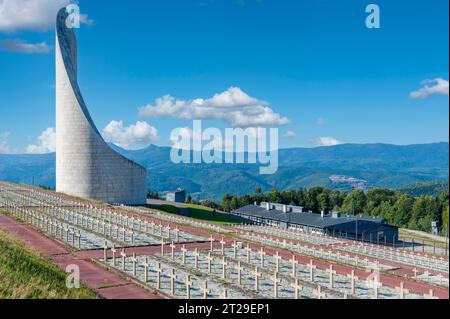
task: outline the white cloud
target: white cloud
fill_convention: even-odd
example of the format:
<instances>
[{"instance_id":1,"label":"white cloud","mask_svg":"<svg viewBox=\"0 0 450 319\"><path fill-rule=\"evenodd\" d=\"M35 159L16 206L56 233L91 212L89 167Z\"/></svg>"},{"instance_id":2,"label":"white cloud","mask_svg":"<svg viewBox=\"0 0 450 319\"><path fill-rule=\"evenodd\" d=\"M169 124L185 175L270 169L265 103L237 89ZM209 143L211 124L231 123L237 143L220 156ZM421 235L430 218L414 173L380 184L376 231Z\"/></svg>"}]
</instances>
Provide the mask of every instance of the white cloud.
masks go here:
<instances>
[{"instance_id":1,"label":"white cloud","mask_svg":"<svg viewBox=\"0 0 450 319\"><path fill-rule=\"evenodd\" d=\"M268 103L250 96L237 87L232 87L225 91L215 95L211 98L207 99L199 98L191 100L180 100L168 95L162 97L155 100L154 105L148 105L140 108L139 112L141 116L158 117L169 117L181 119L208 119L221 120L234 127L268 126L271 125L283 125L289 123L288 119L275 112L269 107Z\"/></svg>"},{"instance_id":2,"label":"white cloud","mask_svg":"<svg viewBox=\"0 0 450 319\"><path fill-rule=\"evenodd\" d=\"M149 125L148 123L139 121L135 124L127 127L124 126L122 121L111 121L103 130L103 136L106 142L114 143L120 147L127 149L134 149L142 147L145 147L158 140L158 133L157 129Z\"/></svg>"},{"instance_id":3,"label":"white cloud","mask_svg":"<svg viewBox=\"0 0 450 319\"><path fill-rule=\"evenodd\" d=\"M42 132L40 136L38 138L38 144L36 145L29 145L26 149L26 153L31 154L41 154L53 152L56 150L56 132L54 128L47 128L46 130Z\"/></svg>"},{"instance_id":4,"label":"white cloud","mask_svg":"<svg viewBox=\"0 0 450 319\"><path fill-rule=\"evenodd\" d=\"M338 145L343 143L335 138L331 137L320 137L317 142L316 145L319 146L333 146Z\"/></svg>"},{"instance_id":5,"label":"white cloud","mask_svg":"<svg viewBox=\"0 0 450 319\"><path fill-rule=\"evenodd\" d=\"M27 43L19 39L6 39L0 41L0 46L3 50L12 52L27 53L46 53L50 52L50 47L48 46L46 42L36 43L33 44Z\"/></svg>"},{"instance_id":6,"label":"white cloud","mask_svg":"<svg viewBox=\"0 0 450 319\"><path fill-rule=\"evenodd\" d=\"M10 132L6 131L5 132L1 132L0 135L0 139L6 139L10 136Z\"/></svg>"},{"instance_id":7,"label":"white cloud","mask_svg":"<svg viewBox=\"0 0 450 319\"><path fill-rule=\"evenodd\" d=\"M21 30L46 31L54 28L57 13L59 9L74 1L68 0L0 0L0 32L11 33ZM91 24L94 22L85 14L80 14L80 23Z\"/></svg>"},{"instance_id":8,"label":"white cloud","mask_svg":"<svg viewBox=\"0 0 450 319\"><path fill-rule=\"evenodd\" d=\"M284 134L284 137L289 138L291 138L296 137L296 133L293 131L290 130L288 131Z\"/></svg>"},{"instance_id":9,"label":"white cloud","mask_svg":"<svg viewBox=\"0 0 450 319\"><path fill-rule=\"evenodd\" d=\"M0 141L0 154L6 154L10 153L10 149L8 143L5 141Z\"/></svg>"},{"instance_id":10,"label":"white cloud","mask_svg":"<svg viewBox=\"0 0 450 319\"><path fill-rule=\"evenodd\" d=\"M435 95L449 95L449 81L441 78L437 78L435 79L429 79L422 82L421 81L421 85L423 85L423 87L416 91L414 91L410 93L410 97L416 99L424 99L430 96Z\"/></svg>"}]
</instances>

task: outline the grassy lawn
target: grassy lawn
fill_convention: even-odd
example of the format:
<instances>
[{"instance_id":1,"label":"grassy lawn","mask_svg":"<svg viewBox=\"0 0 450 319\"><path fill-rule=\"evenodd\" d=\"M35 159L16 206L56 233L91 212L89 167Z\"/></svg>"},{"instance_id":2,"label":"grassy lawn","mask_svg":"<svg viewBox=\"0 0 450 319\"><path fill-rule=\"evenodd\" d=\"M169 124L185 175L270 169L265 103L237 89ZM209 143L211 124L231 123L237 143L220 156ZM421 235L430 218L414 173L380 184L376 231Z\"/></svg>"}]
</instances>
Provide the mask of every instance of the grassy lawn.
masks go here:
<instances>
[{"instance_id":1,"label":"grassy lawn","mask_svg":"<svg viewBox=\"0 0 450 319\"><path fill-rule=\"evenodd\" d=\"M163 204L161 205L145 205L145 207L156 210L173 214L175 214L179 215L180 213L180 209L177 207L171 205Z\"/></svg>"},{"instance_id":2,"label":"grassy lawn","mask_svg":"<svg viewBox=\"0 0 450 319\"><path fill-rule=\"evenodd\" d=\"M213 211L208 208L206 208L196 205L188 205L186 206L191 213L191 217L195 219L203 220L213 222L219 224L241 224L241 219L235 216L230 214L220 213L219 212L213 213Z\"/></svg>"},{"instance_id":3,"label":"grassy lawn","mask_svg":"<svg viewBox=\"0 0 450 319\"><path fill-rule=\"evenodd\" d=\"M60 270L48 260L29 249L23 244L0 230L0 299L88 299L97 298L97 295L89 289L82 287L78 289L70 289L66 287L66 274Z\"/></svg>"},{"instance_id":4,"label":"grassy lawn","mask_svg":"<svg viewBox=\"0 0 450 319\"><path fill-rule=\"evenodd\" d=\"M183 206L189 210L190 216L188 217L199 220L207 221L221 225L226 224L238 224L242 221L237 217L230 214L226 214L217 212L214 214L212 209L196 205L191 204L187 204ZM168 213L179 215L181 214L180 208L169 204L163 204L161 205L146 205L145 207L156 210Z\"/></svg>"}]
</instances>

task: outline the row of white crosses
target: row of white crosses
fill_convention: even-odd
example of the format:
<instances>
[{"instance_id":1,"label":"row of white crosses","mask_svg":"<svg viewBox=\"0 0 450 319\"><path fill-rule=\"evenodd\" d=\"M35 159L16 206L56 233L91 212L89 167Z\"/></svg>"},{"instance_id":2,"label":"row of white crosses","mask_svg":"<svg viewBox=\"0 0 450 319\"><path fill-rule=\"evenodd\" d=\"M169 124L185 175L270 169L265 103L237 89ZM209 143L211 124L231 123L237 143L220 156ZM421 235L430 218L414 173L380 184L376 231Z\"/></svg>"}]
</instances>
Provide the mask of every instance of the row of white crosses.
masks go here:
<instances>
[{"instance_id":1,"label":"row of white crosses","mask_svg":"<svg viewBox=\"0 0 450 319\"><path fill-rule=\"evenodd\" d=\"M360 259L357 255L351 256L348 253L344 255L338 251L335 251L329 248L326 252L322 247L319 248L315 246L310 247L306 244L300 243L287 242L286 239L281 240L279 239L258 234L253 234L248 233L244 237L253 241L289 249L297 252L319 258L324 259L332 260L338 262L343 262L350 265L377 268L381 267L386 268L390 268L388 265L381 264L376 260L371 262L368 258Z\"/></svg>"},{"instance_id":2,"label":"row of white crosses","mask_svg":"<svg viewBox=\"0 0 450 319\"><path fill-rule=\"evenodd\" d=\"M162 289L162 276L164 272L161 262L157 262L154 268L156 273L156 278L155 287L158 291ZM175 298L175 284L178 277L175 268L171 268L168 276L170 280L169 294ZM191 300L191 291L194 283L190 274L187 274L184 282L186 290L186 298ZM145 257L145 260L141 264L143 268L144 281L146 284L150 281L148 275L151 264L148 257ZM137 275L137 266L139 261L134 252L129 259L132 263L131 273L135 278ZM128 257L124 249L121 249L120 256L121 261L120 265L123 272L127 272L126 265L126 261ZM207 300L210 295L212 290L208 286L208 281L204 281L201 290L203 293L203 298ZM117 250L114 246L110 249L112 253L112 263L114 267L118 266L116 261L117 255ZM228 289L224 288L220 294L220 298L224 299L228 298ZM106 244L105 246L104 257L104 261L108 260Z\"/></svg>"},{"instance_id":3,"label":"row of white crosses","mask_svg":"<svg viewBox=\"0 0 450 319\"><path fill-rule=\"evenodd\" d=\"M171 230L175 238L175 241L178 242L180 238L180 233L178 227L174 229L169 225L163 226L162 224L157 225L152 221L150 224L148 221L121 213L120 214L82 202L76 202L68 201L67 206L58 205L64 201L59 197L45 193L35 192L32 190L27 192L27 194L32 194L27 197L21 193L12 195L20 198L19 204L25 202L28 197L34 200L34 196L52 199L44 201L51 203L41 207L45 214L51 214L56 218L62 219L67 222L71 222L82 227L88 227L90 231L94 231L106 237L112 237L112 229L115 228L116 240L124 242L131 241L132 245L134 240L134 235L136 231L148 233L149 224L152 228L153 234L159 237L166 236L170 241L171 237ZM123 234L121 240L118 235L119 231ZM159 230L159 235L156 235L155 228ZM43 201L37 199L37 203L43 203ZM163 228L165 231L163 234Z\"/></svg>"},{"instance_id":4,"label":"row of white crosses","mask_svg":"<svg viewBox=\"0 0 450 319\"><path fill-rule=\"evenodd\" d=\"M269 277L273 284L273 297L278 298L278 289L280 281L279 274L281 257L277 251L274 256L276 263L275 272ZM238 252L237 251L240 246L235 240L231 246L233 250L232 253L235 266L234 265L237 275L237 284L241 286L242 280L242 272L244 269L240 260L236 260L238 256ZM259 290L259 279L262 274L259 270L265 268L265 259L266 253L263 248L259 251L260 257L260 268L256 265L253 271L255 285L254 290L258 292ZM222 271L221 278L226 281L227 278L227 267L229 263L224 253L224 247L226 243L223 238L220 241L220 252L222 256L221 261ZM294 288L295 299L297 298L302 287L299 283L299 281L296 277L296 266L299 264L294 255L292 259L293 267L293 281L290 286ZM213 247L213 239L211 236L211 243L210 250L207 254L206 259L208 263L208 274L211 274L211 263L213 259L212 255ZM197 248L193 252L194 258L194 268L198 270L198 258L200 255ZM250 254L252 250L248 244L243 250L246 252L247 264L250 264ZM181 249L182 255L182 265L186 264L186 256L187 250L184 245ZM173 261L174 247L171 246L171 260ZM313 274L313 272L316 266L312 265L311 273Z\"/></svg>"},{"instance_id":5,"label":"row of white crosses","mask_svg":"<svg viewBox=\"0 0 450 319\"><path fill-rule=\"evenodd\" d=\"M35 211L27 208L15 206L11 206L10 210L14 215L23 220L41 229L51 235L56 237L74 246L74 247L81 248L82 237L82 231L79 229L63 223L56 219L36 213Z\"/></svg>"},{"instance_id":6,"label":"row of white crosses","mask_svg":"<svg viewBox=\"0 0 450 319\"><path fill-rule=\"evenodd\" d=\"M311 244L322 245L337 244L343 241L328 237L322 234L316 234L300 232L298 229L284 229L274 226L259 226L251 225L249 226L236 226L243 230L249 230L256 233L276 236L282 238L291 240L295 240L303 242L307 242Z\"/></svg>"},{"instance_id":7,"label":"row of white crosses","mask_svg":"<svg viewBox=\"0 0 450 319\"><path fill-rule=\"evenodd\" d=\"M413 253L409 251L401 249L388 248L384 247L378 247L373 245L365 244L359 244L357 245L349 245L339 248L341 249L358 253L370 256L381 258L392 261L421 267L443 272L448 273L449 265L448 259L443 257L444 256L438 257L426 255L423 255L419 253Z\"/></svg>"},{"instance_id":8,"label":"row of white crosses","mask_svg":"<svg viewBox=\"0 0 450 319\"><path fill-rule=\"evenodd\" d=\"M355 296L356 290L356 281L360 279L355 275L355 271L353 269L351 273L346 277L350 279L350 294ZM333 265L329 265L329 268L324 271L328 274L329 281L328 286L329 289L334 289L334 276L338 274L334 269ZM310 277L308 281L313 282L315 281L315 270L317 267L311 259L308 265ZM292 255L291 263L292 267L292 271L291 275L295 280L296 278L298 262L295 257L295 255ZM378 299L379 289L383 285L379 281L377 276L376 279L373 283L371 283L374 287L374 297ZM277 273L279 271L280 261L282 259L277 250L273 257L275 261L275 269ZM404 298L405 294L410 292L403 288L403 282L400 287L396 287L396 290L400 291L400 298ZM264 257L267 255L262 247L259 252L260 255L261 267L264 267ZM247 258L247 263L250 263L250 253L252 250L248 244L245 249ZM378 271L378 267L376 266L374 271ZM235 243L231 246L235 249ZM233 251L234 257L236 257L235 251ZM345 293L345 297L347 297L347 293Z\"/></svg>"}]
</instances>

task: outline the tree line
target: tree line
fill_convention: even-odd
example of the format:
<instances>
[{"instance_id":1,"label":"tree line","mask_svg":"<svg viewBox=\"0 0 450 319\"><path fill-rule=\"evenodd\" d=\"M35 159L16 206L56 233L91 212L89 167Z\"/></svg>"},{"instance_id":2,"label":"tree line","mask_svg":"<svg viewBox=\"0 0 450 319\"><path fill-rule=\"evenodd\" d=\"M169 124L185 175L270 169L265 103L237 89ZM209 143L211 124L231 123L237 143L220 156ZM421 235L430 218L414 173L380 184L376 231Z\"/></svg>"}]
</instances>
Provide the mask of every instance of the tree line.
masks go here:
<instances>
[{"instance_id":1,"label":"tree line","mask_svg":"<svg viewBox=\"0 0 450 319\"><path fill-rule=\"evenodd\" d=\"M307 211L311 211L315 213L335 211L352 214L360 214L366 216L375 216L385 218L390 224L406 228L430 232L432 220L440 223L443 232L447 232L449 220L449 195L448 190L437 196L426 195L414 196L397 191L382 188L365 191L357 189L351 191L331 190L325 187L315 187L307 189L289 190L281 191L274 189L264 194L258 187L254 194L238 196L223 194L221 205L222 210L229 211L254 203L263 201L304 207Z\"/></svg>"}]
</instances>

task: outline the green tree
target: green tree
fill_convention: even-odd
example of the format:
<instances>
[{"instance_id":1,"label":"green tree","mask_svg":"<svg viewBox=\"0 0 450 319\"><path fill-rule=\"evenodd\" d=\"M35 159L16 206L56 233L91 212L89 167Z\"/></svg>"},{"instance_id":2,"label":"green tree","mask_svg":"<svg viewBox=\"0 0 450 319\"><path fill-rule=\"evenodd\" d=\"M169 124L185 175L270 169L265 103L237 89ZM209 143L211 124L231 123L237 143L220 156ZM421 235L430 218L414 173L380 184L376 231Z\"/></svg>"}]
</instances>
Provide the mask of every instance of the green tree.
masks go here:
<instances>
[{"instance_id":1,"label":"green tree","mask_svg":"<svg viewBox=\"0 0 450 319\"><path fill-rule=\"evenodd\" d=\"M446 232L447 232L449 228L448 229L449 223L449 206L446 206L444 210L442 219L443 231Z\"/></svg>"},{"instance_id":2,"label":"green tree","mask_svg":"<svg viewBox=\"0 0 450 319\"><path fill-rule=\"evenodd\" d=\"M366 196L363 190L357 189L355 189L348 193L344 201L342 207L342 211L350 213L354 212L356 214L363 214L366 207Z\"/></svg>"},{"instance_id":3,"label":"green tree","mask_svg":"<svg viewBox=\"0 0 450 319\"><path fill-rule=\"evenodd\" d=\"M330 191L328 190L324 190L322 193L318 194L317 199L319 206L320 211L328 212L332 210L333 207L331 203L330 196Z\"/></svg>"},{"instance_id":4,"label":"green tree","mask_svg":"<svg viewBox=\"0 0 450 319\"><path fill-rule=\"evenodd\" d=\"M431 221L436 220L441 220L441 218L438 218L439 214L438 207L438 202L434 197L430 196L420 196L416 198L412 208L412 214L411 219L409 224L410 228L417 229L423 231L431 232Z\"/></svg>"},{"instance_id":5,"label":"green tree","mask_svg":"<svg viewBox=\"0 0 450 319\"><path fill-rule=\"evenodd\" d=\"M410 196L406 194L398 195L397 199L394 205L393 204L394 210L392 219L388 220L392 223L400 227L406 227L411 219L412 215L412 208L414 204L414 199Z\"/></svg>"},{"instance_id":6,"label":"green tree","mask_svg":"<svg viewBox=\"0 0 450 319\"><path fill-rule=\"evenodd\" d=\"M232 196L226 193L222 196L222 200L221 203L224 210L228 212L231 210L231 202Z\"/></svg>"}]
</instances>

